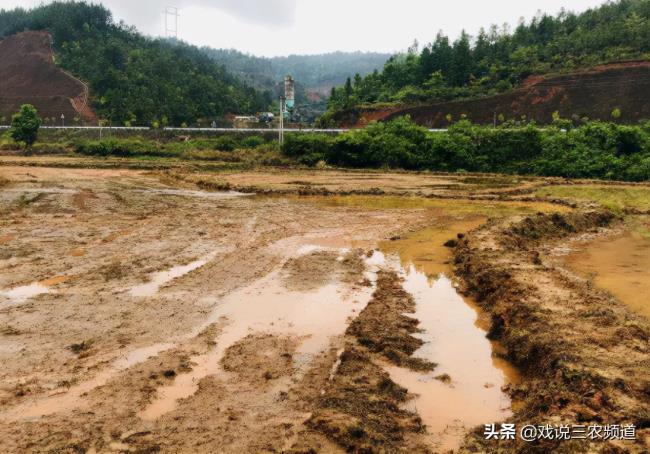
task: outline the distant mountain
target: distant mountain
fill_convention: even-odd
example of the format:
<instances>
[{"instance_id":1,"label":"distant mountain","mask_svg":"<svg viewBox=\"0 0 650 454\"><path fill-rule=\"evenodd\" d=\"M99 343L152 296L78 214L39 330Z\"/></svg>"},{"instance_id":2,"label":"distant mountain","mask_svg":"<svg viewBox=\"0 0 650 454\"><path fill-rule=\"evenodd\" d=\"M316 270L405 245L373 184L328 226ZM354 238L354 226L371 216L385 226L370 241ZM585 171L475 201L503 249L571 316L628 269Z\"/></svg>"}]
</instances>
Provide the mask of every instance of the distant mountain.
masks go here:
<instances>
[{"instance_id":1,"label":"distant mountain","mask_svg":"<svg viewBox=\"0 0 650 454\"><path fill-rule=\"evenodd\" d=\"M223 64L231 71L241 76L248 82L258 87L268 88L282 81L285 75L290 75L308 91L327 95L332 87L343 84L348 77L354 77L357 73L364 76L372 72L376 69L381 69L391 55L383 53L361 52L339 52L311 55L294 55L270 58L253 56L233 49L216 49L204 47L203 51L217 62Z\"/></svg>"}]
</instances>

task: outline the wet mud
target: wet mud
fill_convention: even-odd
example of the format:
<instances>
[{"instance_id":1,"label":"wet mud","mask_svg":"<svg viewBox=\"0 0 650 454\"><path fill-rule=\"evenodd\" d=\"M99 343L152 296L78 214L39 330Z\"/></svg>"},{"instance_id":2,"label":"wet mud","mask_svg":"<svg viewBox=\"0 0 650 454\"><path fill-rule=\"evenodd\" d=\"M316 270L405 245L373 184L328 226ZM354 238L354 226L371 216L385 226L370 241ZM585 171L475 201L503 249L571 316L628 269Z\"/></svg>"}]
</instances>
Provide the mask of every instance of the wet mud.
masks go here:
<instances>
[{"instance_id":1,"label":"wet mud","mask_svg":"<svg viewBox=\"0 0 650 454\"><path fill-rule=\"evenodd\" d=\"M509 392L518 402L511 421L521 425L542 421L562 421L568 424L596 424L615 420L617 424L633 424L639 428L636 441L594 441L576 440L569 442L550 440L527 444L519 440L504 449L514 452L565 452L648 452L647 415L650 408L647 392L650 379L647 364L650 327L646 319L630 312L622 302L553 266L547 258L561 238L606 228L619 221L608 211L589 211L563 215L540 215L517 220L492 222L462 240L455 252L456 271L462 279L464 292L475 297L482 309L491 315L490 337L503 344L505 356L523 372L522 383L509 387ZM464 449L471 451L488 449L488 443L477 430L476 437L467 439Z\"/></svg>"},{"instance_id":2,"label":"wet mud","mask_svg":"<svg viewBox=\"0 0 650 454\"><path fill-rule=\"evenodd\" d=\"M214 175L177 175L121 170L0 167L9 182L0 196L0 276L0 450L7 452L288 452L495 452L478 433L484 422L570 421L633 422L640 426L638 444L547 444L533 447L539 452L567 449L582 453L621 449L643 453L647 416L647 322L594 283L558 268L551 254L581 234L602 232L620 221L609 213L571 212L572 203L528 196L547 181L465 179L452 176L369 173L228 173L223 186ZM525 452L527 445L498 446L502 452ZM257 196L244 196L230 189L243 189Z\"/></svg>"}]
</instances>

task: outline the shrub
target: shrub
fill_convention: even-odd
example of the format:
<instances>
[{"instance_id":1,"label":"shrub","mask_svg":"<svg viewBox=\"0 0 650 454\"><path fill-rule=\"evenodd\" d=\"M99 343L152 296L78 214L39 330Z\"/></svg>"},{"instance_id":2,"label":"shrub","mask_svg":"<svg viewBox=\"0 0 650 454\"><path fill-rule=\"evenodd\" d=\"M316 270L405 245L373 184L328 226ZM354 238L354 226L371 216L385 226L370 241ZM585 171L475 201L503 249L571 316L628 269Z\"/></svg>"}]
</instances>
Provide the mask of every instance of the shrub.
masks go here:
<instances>
[{"instance_id":1,"label":"shrub","mask_svg":"<svg viewBox=\"0 0 650 454\"><path fill-rule=\"evenodd\" d=\"M256 148L259 146L264 144L265 142L264 138L259 136L251 136L244 138L242 141L242 145L247 148Z\"/></svg>"},{"instance_id":2,"label":"shrub","mask_svg":"<svg viewBox=\"0 0 650 454\"><path fill-rule=\"evenodd\" d=\"M108 156L129 157L142 156L167 157L178 156L182 150L178 145L172 144L164 146L155 142L142 139L117 139L112 138L99 141L83 141L77 142L74 148L77 153L95 156Z\"/></svg>"},{"instance_id":3,"label":"shrub","mask_svg":"<svg viewBox=\"0 0 650 454\"><path fill-rule=\"evenodd\" d=\"M448 171L473 171L530 174L579 178L621 179L637 181L650 179L650 123L634 126L602 122L591 122L569 129L559 128L566 124L557 116L555 125L541 130L532 124L521 125L509 124L497 128L475 125L465 119L455 123L445 132L431 132L414 124L406 117L383 123L374 123L361 130L350 131L334 138L322 135L288 135L282 152L300 162L313 166L323 159L329 165L353 167L420 169Z\"/></svg>"},{"instance_id":4,"label":"shrub","mask_svg":"<svg viewBox=\"0 0 650 454\"><path fill-rule=\"evenodd\" d=\"M309 134L297 133L295 134L287 134L282 150L286 156L296 158L298 162L307 165L313 166L319 161L325 159L330 154L334 140L332 137L325 134Z\"/></svg>"},{"instance_id":5,"label":"shrub","mask_svg":"<svg viewBox=\"0 0 650 454\"><path fill-rule=\"evenodd\" d=\"M222 151L233 151L239 147L239 144L237 140L231 136L225 135L218 138L214 141L214 149Z\"/></svg>"}]
</instances>

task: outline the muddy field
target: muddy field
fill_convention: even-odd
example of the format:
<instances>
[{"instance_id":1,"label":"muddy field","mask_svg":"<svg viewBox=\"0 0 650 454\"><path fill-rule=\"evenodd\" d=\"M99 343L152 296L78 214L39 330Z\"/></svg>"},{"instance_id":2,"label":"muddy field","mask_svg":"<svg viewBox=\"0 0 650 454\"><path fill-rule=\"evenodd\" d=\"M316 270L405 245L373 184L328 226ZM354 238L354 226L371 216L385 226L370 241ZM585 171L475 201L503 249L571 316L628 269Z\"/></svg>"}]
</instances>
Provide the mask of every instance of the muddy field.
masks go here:
<instances>
[{"instance_id":1,"label":"muddy field","mask_svg":"<svg viewBox=\"0 0 650 454\"><path fill-rule=\"evenodd\" d=\"M155 170L77 168L68 158L1 158L0 181L0 452L233 452L639 452L650 450L650 331L647 306L648 280L650 187L567 183L560 180L474 175L463 176L372 172L306 171L211 172L177 165ZM534 442L484 440L483 424L504 422L520 424L634 424L636 440L585 440ZM593 196L602 188L608 200Z\"/></svg>"}]
</instances>

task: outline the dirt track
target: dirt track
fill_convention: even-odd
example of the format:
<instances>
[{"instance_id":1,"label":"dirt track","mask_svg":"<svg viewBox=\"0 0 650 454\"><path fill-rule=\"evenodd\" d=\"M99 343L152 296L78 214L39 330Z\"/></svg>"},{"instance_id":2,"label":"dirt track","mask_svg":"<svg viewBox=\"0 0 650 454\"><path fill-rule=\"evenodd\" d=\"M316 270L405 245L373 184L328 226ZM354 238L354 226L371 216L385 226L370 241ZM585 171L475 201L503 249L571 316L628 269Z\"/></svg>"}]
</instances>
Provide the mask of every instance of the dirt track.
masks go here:
<instances>
[{"instance_id":1,"label":"dirt track","mask_svg":"<svg viewBox=\"0 0 650 454\"><path fill-rule=\"evenodd\" d=\"M8 452L345 452L437 451L420 417L402 405L415 397L383 370L385 361L425 372L433 360L413 354L422 346L417 320L401 315L413 311L411 297L400 285L407 278L376 259L378 246L389 255L395 249L403 266L409 262L429 276L450 269L451 251L440 244L466 227L478 225L488 217L505 220L545 211L568 211L564 205L524 202L447 200L369 196L317 196L233 194L199 190L195 182L222 181L222 177L116 170L0 167L0 175L8 180L0 190L0 357L2 361L0 396L0 450ZM254 173L226 175L229 184L281 189L327 185L327 190L364 193L406 191L415 194L437 187L447 195L468 196L450 186L469 185L467 189L481 194L502 190L530 193L530 183L503 181L481 188L477 181L422 176L300 173L287 175ZM545 378L531 374L522 388L509 387L513 397ZM508 337L504 334L506 356L525 370ZM648 407L620 406L616 422L630 421L630 411ZM638 382L628 385L638 400L646 377L637 369ZM519 261L530 255L508 245L508 260ZM611 351L612 364L632 352ZM532 392L528 410L545 401ZM640 332L625 328L631 346ZM467 450L480 444L465 432ZM494 247L491 229L480 240ZM638 361L647 361L647 351L640 347ZM631 318L617 305L618 317Z\"/></svg>"}]
</instances>

